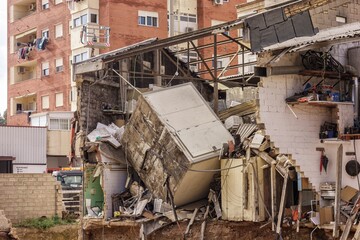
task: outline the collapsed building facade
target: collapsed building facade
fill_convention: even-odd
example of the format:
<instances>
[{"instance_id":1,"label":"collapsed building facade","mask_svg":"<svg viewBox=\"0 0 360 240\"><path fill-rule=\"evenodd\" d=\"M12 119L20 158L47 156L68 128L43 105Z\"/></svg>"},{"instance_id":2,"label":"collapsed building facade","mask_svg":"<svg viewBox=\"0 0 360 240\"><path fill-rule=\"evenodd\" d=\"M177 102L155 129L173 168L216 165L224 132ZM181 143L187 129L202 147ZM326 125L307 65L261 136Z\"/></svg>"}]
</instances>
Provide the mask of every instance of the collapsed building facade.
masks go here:
<instances>
[{"instance_id":1,"label":"collapsed building facade","mask_svg":"<svg viewBox=\"0 0 360 240\"><path fill-rule=\"evenodd\" d=\"M78 119L80 123L79 146L85 169L83 226L84 236L104 227L137 227L143 238L160 227L184 219L191 219L189 229L194 219L203 219L204 229L210 208L214 208L213 218L236 221L270 221L273 231L280 236L284 219L297 224L297 232L304 218L314 228L331 229L334 237L346 239L358 216L357 202L359 187L355 177L359 174L357 158L358 116L358 61L360 24L354 22L337 27L316 29L313 16L335 3L314 1L273 8L267 11L213 27L162 40L152 39L104 54L75 65L75 73L78 89ZM206 71L200 77L189 69L190 62L179 61L170 47L181 43L188 43L188 51L197 51L199 58L198 62ZM243 60L218 69L216 63L211 67L210 62L216 62L216 48L231 43L237 43L240 49L232 55ZM240 75L223 78L219 77L228 68L239 68ZM213 37L214 43L196 47L192 41ZM206 60L200 52L213 47L214 57ZM243 29L244 37L233 38L226 33ZM356 2L344 3L336 3L345 8L360 8ZM246 55L257 55L256 64L245 59ZM252 74L244 71L249 65L255 66ZM291 209L299 216L287 215L286 209ZM360 230L353 237L359 239ZM188 206L196 201L196 206Z\"/></svg>"}]
</instances>

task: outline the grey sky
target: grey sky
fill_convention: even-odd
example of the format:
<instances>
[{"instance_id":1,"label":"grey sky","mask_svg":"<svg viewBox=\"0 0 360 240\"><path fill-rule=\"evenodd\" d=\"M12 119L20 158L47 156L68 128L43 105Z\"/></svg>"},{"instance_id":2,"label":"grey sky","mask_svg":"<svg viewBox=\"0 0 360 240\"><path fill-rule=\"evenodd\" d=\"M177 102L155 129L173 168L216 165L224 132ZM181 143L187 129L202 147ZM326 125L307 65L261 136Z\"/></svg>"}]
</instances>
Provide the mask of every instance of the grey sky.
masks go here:
<instances>
[{"instance_id":1,"label":"grey sky","mask_svg":"<svg viewBox=\"0 0 360 240\"><path fill-rule=\"evenodd\" d=\"M4 111L7 107L7 16L7 1L5 0L1 0L0 3L0 114L2 115Z\"/></svg>"}]
</instances>

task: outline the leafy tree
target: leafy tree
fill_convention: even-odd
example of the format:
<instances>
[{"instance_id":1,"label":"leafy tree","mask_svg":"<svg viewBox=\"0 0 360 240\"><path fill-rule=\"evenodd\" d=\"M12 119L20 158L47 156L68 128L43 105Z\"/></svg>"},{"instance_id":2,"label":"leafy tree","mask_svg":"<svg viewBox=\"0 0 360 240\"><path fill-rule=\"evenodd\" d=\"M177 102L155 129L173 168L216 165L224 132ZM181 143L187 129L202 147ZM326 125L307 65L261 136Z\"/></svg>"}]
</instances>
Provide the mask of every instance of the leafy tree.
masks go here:
<instances>
[{"instance_id":1,"label":"leafy tree","mask_svg":"<svg viewBox=\"0 0 360 240\"><path fill-rule=\"evenodd\" d=\"M7 123L7 112L6 109L1 117L1 113L0 116L0 125L6 125Z\"/></svg>"}]
</instances>

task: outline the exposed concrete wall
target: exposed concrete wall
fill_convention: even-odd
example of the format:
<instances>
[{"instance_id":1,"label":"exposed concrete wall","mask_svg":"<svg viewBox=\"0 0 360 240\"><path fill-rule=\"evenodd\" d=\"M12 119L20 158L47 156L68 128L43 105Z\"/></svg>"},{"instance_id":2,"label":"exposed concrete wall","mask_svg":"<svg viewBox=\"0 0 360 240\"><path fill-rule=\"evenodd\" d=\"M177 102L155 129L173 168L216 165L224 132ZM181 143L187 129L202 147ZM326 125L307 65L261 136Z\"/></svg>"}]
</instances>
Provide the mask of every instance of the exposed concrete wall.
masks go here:
<instances>
[{"instance_id":1,"label":"exposed concrete wall","mask_svg":"<svg viewBox=\"0 0 360 240\"><path fill-rule=\"evenodd\" d=\"M106 105L110 105L112 107L119 106L119 89L116 87L101 84L97 84L90 86L91 83L87 81L84 81L81 86L80 91L80 103L78 106L78 110L79 112L81 129L85 132L88 127L90 133L95 128L98 121L104 124L109 124L117 119L111 115L106 115L102 114L102 111Z\"/></svg>"},{"instance_id":2,"label":"exposed concrete wall","mask_svg":"<svg viewBox=\"0 0 360 240\"><path fill-rule=\"evenodd\" d=\"M44 216L50 217L56 214L61 215L62 209L62 196L60 188L60 183L55 180L56 179L49 174L0 174L0 209L3 209L7 217L14 223L16 223L27 218L34 218Z\"/></svg>"}]
</instances>

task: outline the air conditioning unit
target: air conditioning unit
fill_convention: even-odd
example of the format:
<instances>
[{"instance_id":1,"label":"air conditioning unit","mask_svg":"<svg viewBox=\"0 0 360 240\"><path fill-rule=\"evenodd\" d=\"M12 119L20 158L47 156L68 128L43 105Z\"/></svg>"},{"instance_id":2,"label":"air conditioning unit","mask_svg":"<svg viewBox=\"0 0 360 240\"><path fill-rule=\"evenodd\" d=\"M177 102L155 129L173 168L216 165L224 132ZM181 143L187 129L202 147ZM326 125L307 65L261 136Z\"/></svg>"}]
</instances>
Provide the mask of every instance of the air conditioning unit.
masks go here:
<instances>
[{"instance_id":1,"label":"air conditioning unit","mask_svg":"<svg viewBox=\"0 0 360 240\"><path fill-rule=\"evenodd\" d=\"M35 11L36 9L36 3L32 3L28 6L28 10L31 11Z\"/></svg>"},{"instance_id":2,"label":"air conditioning unit","mask_svg":"<svg viewBox=\"0 0 360 240\"><path fill-rule=\"evenodd\" d=\"M27 67L21 66L19 66L18 69L18 74L23 74L28 70Z\"/></svg>"},{"instance_id":3,"label":"air conditioning unit","mask_svg":"<svg viewBox=\"0 0 360 240\"><path fill-rule=\"evenodd\" d=\"M194 28L192 27L186 27L185 30L186 33L194 31Z\"/></svg>"},{"instance_id":4,"label":"air conditioning unit","mask_svg":"<svg viewBox=\"0 0 360 240\"><path fill-rule=\"evenodd\" d=\"M215 5L222 5L223 4L223 0L213 0Z\"/></svg>"},{"instance_id":5,"label":"air conditioning unit","mask_svg":"<svg viewBox=\"0 0 360 240\"><path fill-rule=\"evenodd\" d=\"M160 69L160 74L163 75L165 74L165 66L161 66Z\"/></svg>"}]
</instances>

